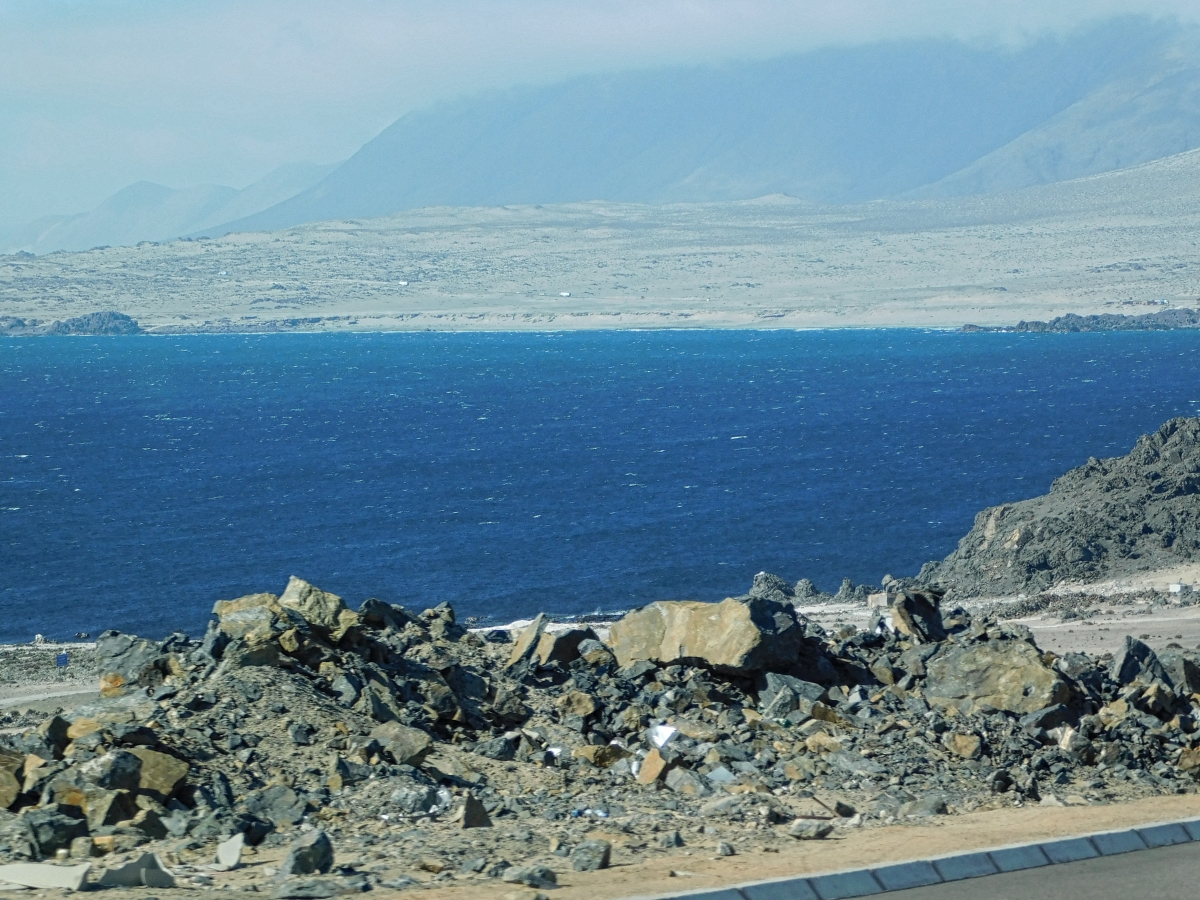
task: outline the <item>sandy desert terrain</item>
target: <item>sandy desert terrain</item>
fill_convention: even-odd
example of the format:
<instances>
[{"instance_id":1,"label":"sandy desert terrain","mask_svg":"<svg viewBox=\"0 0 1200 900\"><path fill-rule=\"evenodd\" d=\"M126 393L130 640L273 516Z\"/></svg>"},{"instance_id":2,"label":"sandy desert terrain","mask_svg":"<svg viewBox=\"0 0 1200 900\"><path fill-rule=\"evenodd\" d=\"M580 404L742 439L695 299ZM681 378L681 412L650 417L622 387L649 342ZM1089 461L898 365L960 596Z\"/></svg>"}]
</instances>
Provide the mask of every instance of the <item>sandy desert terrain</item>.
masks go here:
<instances>
[{"instance_id":1,"label":"sandy desert terrain","mask_svg":"<svg viewBox=\"0 0 1200 900\"><path fill-rule=\"evenodd\" d=\"M381 219L317 223L279 232L35 256L0 256L0 314L51 321L103 310L124 311L151 331L398 330L537 330L651 328L957 327L967 323L997 325L1074 313L1147 312L1149 303L1194 306L1200 301L1200 265L1196 235L1200 214L1200 150L1119 172L1006 194L941 201L883 202L850 207L819 207L780 195L747 202L657 207L599 202L547 207L429 209Z\"/></svg>"}]
</instances>

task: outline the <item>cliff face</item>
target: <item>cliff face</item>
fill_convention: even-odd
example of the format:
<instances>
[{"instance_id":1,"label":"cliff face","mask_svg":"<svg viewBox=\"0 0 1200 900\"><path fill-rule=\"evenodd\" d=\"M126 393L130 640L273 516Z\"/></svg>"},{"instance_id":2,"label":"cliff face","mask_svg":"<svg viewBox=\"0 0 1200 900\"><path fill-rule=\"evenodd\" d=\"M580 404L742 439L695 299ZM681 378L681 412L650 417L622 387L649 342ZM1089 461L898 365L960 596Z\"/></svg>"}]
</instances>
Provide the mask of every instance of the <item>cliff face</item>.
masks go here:
<instances>
[{"instance_id":1,"label":"cliff face","mask_svg":"<svg viewBox=\"0 0 1200 900\"><path fill-rule=\"evenodd\" d=\"M1165 423L1157 432L1141 437L1128 456L1103 460L1094 459L1056 479L1047 495L983 510L976 518L973 528L945 560L924 566L919 580L951 587L961 596L990 596L1037 592L1066 581L1092 582L1200 560L1200 418L1176 418Z\"/></svg>"}]
</instances>

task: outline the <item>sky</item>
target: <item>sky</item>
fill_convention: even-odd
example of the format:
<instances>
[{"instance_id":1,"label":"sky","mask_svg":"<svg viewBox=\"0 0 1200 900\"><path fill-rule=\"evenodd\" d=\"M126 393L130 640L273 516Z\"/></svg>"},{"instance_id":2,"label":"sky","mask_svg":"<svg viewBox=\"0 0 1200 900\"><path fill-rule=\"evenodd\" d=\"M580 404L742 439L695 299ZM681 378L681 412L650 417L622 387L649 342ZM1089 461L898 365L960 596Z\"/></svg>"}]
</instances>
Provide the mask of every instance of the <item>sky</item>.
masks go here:
<instances>
[{"instance_id":1,"label":"sky","mask_svg":"<svg viewBox=\"0 0 1200 900\"><path fill-rule=\"evenodd\" d=\"M329 163L345 158L407 111L472 91L513 85L545 83L580 74L720 60L770 57L824 46L910 37L951 37L976 41L1018 43L1042 34L1070 30L1113 15L1137 13L1200 21L1196 0L989 0L988 4L945 0L561 0L181 0L0 0L0 226L24 224L42 216L85 211L116 191L143 178L177 188L212 182L241 188L287 162Z\"/></svg>"}]
</instances>

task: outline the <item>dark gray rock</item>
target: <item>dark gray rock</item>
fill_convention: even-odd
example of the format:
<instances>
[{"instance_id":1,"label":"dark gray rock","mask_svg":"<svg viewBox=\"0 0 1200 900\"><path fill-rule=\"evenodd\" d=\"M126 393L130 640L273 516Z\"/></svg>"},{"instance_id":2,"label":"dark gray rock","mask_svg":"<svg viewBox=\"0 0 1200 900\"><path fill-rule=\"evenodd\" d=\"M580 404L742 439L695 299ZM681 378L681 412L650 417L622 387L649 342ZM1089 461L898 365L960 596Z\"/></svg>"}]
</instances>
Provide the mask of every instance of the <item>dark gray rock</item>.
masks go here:
<instances>
[{"instance_id":1,"label":"dark gray rock","mask_svg":"<svg viewBox=\"0 0 1200 900\"><path fill-rule=\"evenodd\" d=\"M1142 436L1127 456L1102 460L1094 458L1056 479L1046 495L984 510L977 515L972 529L944 561L925 565L919 577L924 582L952 585L961 596L1010 596L1022 593L1032 595L1064 581L1087 583L1180 565L1200 558L1200 517L1196 516L1197 473L1200 469L1200 418L1174 418L1163 424L1155 433Z\"/></svg>"},{"instance_id":2,"label":"dark gray rock","mask_svg":"<svg viewBox=\"0 0 1200 900\"><path fill-rule=\"evenodd\" d=\"M287 877L320 873L328 873L334 865L334 849L331 841L323 830L314 830L298 838L292 845L279 870L279 877Z\"/></svg>"},{"instance_id":3,"label":"dark gray rock","mask_svg":"<svg viewBox=\"0 0 1200 900\"><path fill-rule=\"evenodd\" d=\"M788 829L788 835L799 840L821 840L833 832L834 827L827 822L816 820L798 819Z\"/></svg>"},{"instance_id":4,"label":"dark gray rock","mask_svg":"<svg viewBox=\"0 0 1200 900\"><path fill-rule=\"evenodd\" d=\"M797 708L799 699L805 699L811 702L819 701L825 692L825 687L787 675L769 672L760 676L757 682L760 711L770 718L782 718Z\"/></svg>"},{"instance_id":5,"label":"dark gray rock","mask_svg":"<svg viewBox=\"0 0 1200 900\"><path fill-rule=\"evenodd\" d=\"M519 737L506 735L481 742L475 745L474 752L482 756L499 761L509 761L514 759L519 745Z\"/></svg>"},{"instance_id":6,"label":"dark gray rock","mask_svg":"<svg viewBox=\"0 0 1200 900\"><path fill-rule=\"evenodd\" d=\"M546 888L557 887L557 878L555 873L547 867L542 865L532 865L523 867L510 867L504 870L500 880L509 883L518 883L534 888Z\"/></svg>"},{"instance_id":7,"label":"dark gray rock","mask_svg":"<svg viewBox=\"0 0 1200 900\"><path fill-rule=\"evenodd\" d=\"M923 591L909 590L901 590L892 604L891 609L895 626L901 633L909 636L922 643L934 643L947 639L940 610L941 592L933 589L928 589Z\"/></svg>"},{"instance_id":8,"label":"dark gray rock","mask_svg":"<svg viewBox=\"0 0 1200 900\"><path fill-rule=\"evenodd\" d=\"M1137 681L1148 683L1157 680L1168 682L1168 677L1153 650L1141 641L1127 635L1121 648L1114 656L1109 672L1111 678L1119 684L1127 685Z\"/></svg>"},{"instance_id":9,"label":"dark gray rock","mask_svg":"<svg viewBox=\"0 0 1200 900\"><path fill-rule=\"evenodd\" d=\"M108 790L138 791L141 776L142 760L131 752L124 750L113 750L76 767L74 773L79 782L92 784Z\"/></svg>"},{"instance_id":10,"label":"dark gray rock","mask_svg":"<svg viewBox=\"0 0 1200 900\"><path fill-rule=\"evenodd\" d=\"M272 900L326 900L343 893L336 878L289 878L275 888L271 894Z\"/></svg>"},{"instance_id":11,"label":"dark gray rock","mask_svg":"<svg viewBox=\"0 0 1200 900\"><path fill-rule=\"evenodd\" d=\"M792 585L780 576L764 572L760 572L754 576L752 587L749 592L749 596L782 602L789 602L795 599L796 593Z\"/></svg>"},{"instance_id":12,"label":"dark gray rock","mask_svg":"<svg viewBox=\"0 0 1200 900\"><path fill-rule=\"evenodd\" d=\"M56 804L47 807L28 810L24 816L24 822L29 832L36 850L42 857L53 856L58 849L69 849L73 840L88 835L87 821L64 814Z\"/></svg>"},{"instance_id":13,"label":"dark gray rock","mask_svg":"<svg viewBox=\"0 0 1200 900\"><path fill-rule=\"evenodd\" d=\"M119 688L125 685L156 686L163 681L165 660L158 643L109 630L99 635L96 642L96 661L102 680L111 687Z\"/></svg>"},{"instance_id":14,"label":"dark gray rock","mask_svg":"<svg viewBox=\"0 0 1200 900\"><path fill-rule=\"evenodd\" d=\"M1065 704L1055 704L1040 710L1026 714L1017 721L1022 728L1031 730L1042 729L1049 730L1065 724L1069 724L1075 721L1076 717Z\"/></svg>"},{"instance_id":15,"label":"dark gray rock","mask_svg":"<svg viewBox=\"0 0 1200 900\"><path fill-rule=\"evenodd\" d=\"M1200 666L1183 652L1175 649L1166 649L1155 653L1171 685L1177 694L1188 694L1200 692Z\"/></svg>"},{"instance_id":16,"label":"dark gray rock","mask_svg":"<svg viewBox=\"0 0 1200 900\"><path fill-rule=\"evenodd\" d=\"M294 825L299 823L307 813L308 803L292 789L283 785L273 785L247 795L244 806L251 815L270 821L276 825Z\"/></svg>"},{"instance_id":17,"label":"dark gray rock","mask_svg":"<svg viewBox=\"0 0 1200 900\"><path fill-rule=\"evenodd\" d=\"M609 868L611 857L611 845L608 841L596 839L584 841L577 845L571 855L572 866L575 871L592 871Z\"/></svg>"}]
</instances>

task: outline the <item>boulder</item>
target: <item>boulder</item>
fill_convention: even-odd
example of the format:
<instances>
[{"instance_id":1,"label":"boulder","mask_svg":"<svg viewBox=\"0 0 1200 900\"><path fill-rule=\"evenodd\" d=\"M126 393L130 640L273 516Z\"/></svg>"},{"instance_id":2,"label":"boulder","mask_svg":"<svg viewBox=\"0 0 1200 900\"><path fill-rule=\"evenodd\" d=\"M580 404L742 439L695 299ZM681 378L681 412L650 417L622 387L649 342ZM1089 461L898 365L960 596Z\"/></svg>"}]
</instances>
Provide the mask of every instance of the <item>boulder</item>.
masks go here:
<instances>
[{"instance_id":1,"label":"boulder","mask_svg":"<svg viewBox=\"0 0 1200 900\"><path fill-rule=\"evenodd\" d=\"M278 596L267 593L258 593L227 601L217 601L213 609L213 614L216 618L216 630L230 640L240 640L252 645L267 642L283 630L279 625L282 612Z\"/></svg>"},{"instance_id":2,"label":"boulder","mask_svg":"<svg viewBox=\"0 0 1200 900\"><path fill-rule=\"evenodd\" d=\"M796 597L796 592L792 585L780 576L763 571L758 573L754 576L752 586L748 592L750 596L783 602L793 602Z\"/></svg>"},{"instance_id":3,"label":"boulder","mask_svg":"<svg viewBox=\"0 0 1200 900\"><path fill-rule=\"evenodd\" d=\"M464 799L464 803L459 821L461 829L484 827L492 827L492 823L488 814L481 801L468 791Z\"/></svg>"},{"instance_id":4,"label":"boulder","mask_svg":"<svg viewBox=\"0 0 1200 900\"><path fill-rule=\"evenodd\" d=\"M944 645L942 650L926 662L925 697L931 704L954 707L967 714L997 710L1024 714L1069 701L1069 684L1059 673L1045 664L1037 648L1023 641L992 640L985 643Z\"/></svg>"},{"instance_id":5,"label":"boulder","mask_svg":"<svg viewBox=\"0 0 1200 900\"><path fill-rule=\"evenodd\" d=\"M591 628L571 629L555 633L544 632L538 642L535 654L540 665L560 664L565 666L580 657L579 645L586 640L597 640L597 636Z\"/></svg>"},{"instance_id":6,"label":"boulder","mask_svg":"<svg viewBox=\"0 0 1200 900\"><path fill-rule=\"evenodd\" d=\"M600 839L592 839L584 841L577 845L571 855L572 867L575 871L594 871L608 868L610 864L612 846L610 842Z\"/></svg>"},{"instance_id":7,"label":"boulder","mask_svg":"<svg viewBox=\"0 0 1200 900\"><path fill-rule=\"evenodd\" d=\"M510 668L525 660L532 658L538 647L548 624L548 620L545 614L539 614L522 632L513 647L505 668Z\"/></svg>"},{"instance_id":8,"label":"boulder","mask_svg":"<svg viewBox=\"0 0 1200 900\"><path fill-rule=\"evenodd\" d=\"M931 643L945 640L946 636L939 607L941 596L940 592L933 590L918 591L902 590L898 595L891 607L894 625L898 631L922 643Z\"/></svg>"},{"instance_id":9,"label":"boulder","mask_svg":"<svg viewBox=\"0 0 1200 900\"><path fill-rule=\"evenodd\" d=\"M943 739L944 745L952 752L964 759L979 759L982 754L982 741L978 735L947 732Z\"/></svg>"},{"instance_id":10,"label":"boulder","mask_svg":"<svg viewBox=\"0 0 1200 900\"><path fill-rule=\"evenodd\" d=\"M86 836L88 831L87 823L83 820L63 813L56 803L40 808L31 808L24 811L24 820L38 853L43 856L53 856L58 849L69 849L71 842L78 837Z\"/></svg>"},{"instance_id":11,"label":"boulder","mask_svg":"<svg viewBox=\"0 0 1200 900\"><path fill-rule=\"evenodd\" d=\"M670 763L666 760L657 748L652 748L641 761L636 778L637 783L645 785L653 784L664 776L670 767Z\"/></svg>"},{"instance_id":12,"label":"boulder","mask_svg":"<svg viewBox=\"0 0 1200 900\"><path fill-rule=\"evenodd\" d=\"M664 665L680 662L696 662L723 673L750 677L764 671L788 672L798 668L798 662L812 656L813 649L806 645L805 630L793 607L773 600L749 597L731 598L716 604L693 601L659 601L628 614L612 626L608 642L622 668L643 659Z\"/></svg>"},{"instance_id":13,"label":"boulder","mask_svg":"<svg viewBox=\"0 0 1200 900\"><path fill-rule=\"evenodd\" d=\"M555 872L544 865L533 865L524 867L508 867L501 876L501 880L507 883L523 884L533 888L552 888L557 887L557 878Z\"/></svg>"},{"instance_id":14,"label":"boulder","mask_svg":"<svg viewBox=\"0 0 1200 900\"><path fill-rule=\"evenodd\" d=\"M1172 649L1159 651L1156 655L1171 685L1177 693L1183 695L1200 692L1200 667L1193 660L1180 651Z\"/></svg>"},{"instance_id":15,"label":"boulder","mask_svg":"<svg viewBox=\"0 0 1200 900\"><path fill-rule=\"evenodd\" d=\"M24 754L5 749L0 749L0 806L6 809L13 804L21 792L26 758Z\"/></svg>"},{"instance_id":16,"label":"boulder","mask_svg":"<svg viewBox=\"0 0 1200 900\"><path fill-rule=\"evenodd\" d=\"M67 892L76 892L84 889L91 867L88 863L72 866L63 866L35 863L14 863L0 866L0 884L18 885L24 888L45 889L57 889Z\"/></svg>"},{"instance_id":17,"label":"boulder","mask_svg":"<svg viewBox=\"0 0 1200 900\"><path fill-rule=\"evenodd\" d=\"M370 736L379 742L382 747L389 752L397 764L402 765L419 766L433 747L434 741L429 734L419 729L403 725L395 720L379 725L372 731Z\"/></svg>"},{"instance_id":18,"label":"boulder","mask_svg":"<svg viewBox=\"0 0 1200 900\"><path fill-rule=\"evenodd\" d=\"M141 760L133 753L127 750L114 750L80 764L75 770L78 781L94 785L109 790L137 791L140 780Z\"/></svg>"},{"instance_id":19,"label":"boulder","mask_svg":"<svg viewBox=\"0 0 1200 900\"><path fill-rule=\"evenodd\" d=\"M89 830L93 831L104 826L110 826L132 818L138 814L138 808L133 794L123 790L115 791L89 785L80 790L83 803L79 806L85 814ZM56 794L59 803L68 803L67 795Z\"/></svg>"},{"instance_id":20,"label":"boulder","mask_svg":"<svg viewBox=\"0 0 1200 900\"><path fill-rule=\"evenodd\" d=\"M342 613L348 611L342 599L336 595L321 590L296 576L292 576L278 602L281 607L297 611L308 623L326 631L333 631L343 624Z\"/></svg>"},{"instance_id":21,"label":"boulder","mask_svg":"<svg viewBox=\"0 0 1200 900\"><path fill-rule=\"evenodd\" d=\"M332 843L326 833L321 830L315 830L303 835L294 842L279 869L278 874L281 878L299 875L306 875L316 873L327 873L332 869L334 862L334 851Z\"/></svg>"},{"instance_id":22,"label":"boulder","mask_svg":"<svg viewBox=\"0 0 1200 900\"><path fill-rule=\"evenodd\" d=\"M1156 680L1167 682L1168 678L1166 673L1153 650L1141 641L1127 635L1121 648L1114 656L1109 672L1111 679L1122 685L1127 685L1136 681L1148 684Z\"/></svg>"},{"instance_id":23,"label":"boulder","mask_svg":"<svg viewBox=\"0 0 1200 900\"><path fill-rule=\"evenodd\" d=\"M175 793L186 778L189 768L188 762L170 755L143 747L134 747L129 752L141 761L137 789L141 792L149 795L159 802L165 804Z\"/></svg>"},{"instance_id":24,"label":"boulder","mask_svg":"<svg viewBox=\"0 0 1200 900\"><path fill-rule=\"evenodd\" d=\"M163 679L164 659L158 643L109 630L102 633L96 640L96 659L99 672L101 693L105 696L119 696L132 686L149 686L160 684Z\"/></svg>"},{"instance_id":25,"label":"boulder","mask_svg":"<svg viewBox=\"0 0 1200 900\"><path fill-rule=\"evenodd\" d=\"M245 807L253 816L270 821L276 825L294 825L300 822L307 812L308 803L289 787L276 784L250 793L245 800Z\"/></svg>"}]
</instances>

